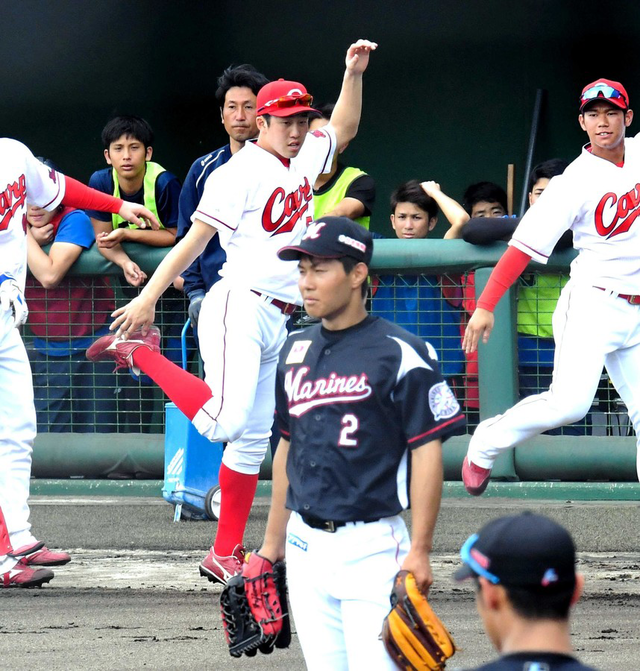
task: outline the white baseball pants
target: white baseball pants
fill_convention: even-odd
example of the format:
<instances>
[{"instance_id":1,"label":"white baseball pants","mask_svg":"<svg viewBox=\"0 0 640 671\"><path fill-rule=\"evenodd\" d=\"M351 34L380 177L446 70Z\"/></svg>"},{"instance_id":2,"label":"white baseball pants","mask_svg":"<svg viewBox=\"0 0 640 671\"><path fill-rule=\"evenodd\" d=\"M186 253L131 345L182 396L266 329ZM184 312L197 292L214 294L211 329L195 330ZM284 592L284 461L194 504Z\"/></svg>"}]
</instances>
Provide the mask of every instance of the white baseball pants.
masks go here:
<instances>
[{"instance_id":1,"label":"white baseball pants","mask_svg":"<svg viewBox=\"0 0 640 671\"><path fill-rule=\"evenodd\" d=\"M275 380L279 353L287 336L286 327L287 317L277 308L246 288L233 288L223 278L213 286L203 300L198 326L201 353L204 365L205 381L211 389L213 396L194 417L193 424L199 432L210 440L228 442L223 454L223 463L232 470L246 474L258 474L269 444L275 409Z\"/></svg>"},{"instance_id":2,"label":"white baseball pants","mask_svg":"<svg viewBox=\"0 0 640 671\"><path fill-rule=\"evenodd\" d=\"M36 422L31 371L25 348L18 330L13 325L11 312L0 309L0 506L3 511L12 546L16 548L36 542L30 530L28 501L30 481L32 447L36 432ZM0 563L0 570L5 565Z\"/></svg>"},{"instance_id":3,"label":"white baseball pants","mask_svg":"<svg viewBox=\"0 0 640 671\"><path fill-rule=\"evenodd\" d=\"M292 513L287 528L286 556L290 606L307 667L311 671L345 671L349 670L390 671L396 669L380 638L383 622L390 609L390 596L394 578L410 548L410 538L402 517L397 516L370 523L351 523L331 533L309 527L297 513Z\"/></svg>"},{"instance_id":4,"label":"white baseball pants","mask_svg":"<svg viewBox=\"0 0 640 671\"><path fill-rule=\"evenodd\" d=\"M571 280L563 289L553 316L553 328L556 347L552 383L548 391L524 399L503 414L486 420L480 423L470 441L468 455L471 461L484 468L491 468L499 453L547 430L577 421L584 417L591 407L604 365L616 389L625 403L637 437L640 433L640 306L631 304L611 292L588 286L578 285ZM637 469L640 480L640 443L638 439Z\"/></svg>"}]
</instances>

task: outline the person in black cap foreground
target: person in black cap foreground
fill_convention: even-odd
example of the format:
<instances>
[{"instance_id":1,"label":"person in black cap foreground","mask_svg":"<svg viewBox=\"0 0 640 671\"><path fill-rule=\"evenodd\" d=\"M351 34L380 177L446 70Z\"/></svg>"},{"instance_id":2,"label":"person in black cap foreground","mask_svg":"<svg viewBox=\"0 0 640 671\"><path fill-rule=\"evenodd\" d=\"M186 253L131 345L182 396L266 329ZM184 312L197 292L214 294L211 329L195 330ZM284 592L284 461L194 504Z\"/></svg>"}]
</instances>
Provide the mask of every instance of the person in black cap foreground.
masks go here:
<instances>
[{"instance_id":1,"label":"person in black cap foreground","mask_svg":"<svg viewBox=\"0 0 640 671\"><path fill-rule=\"evenodd\" d=\"M308 669L395 669L379 637L388 610L394 577L401 568L412 571L421 590L426 594L432 581L429 557L442 490L442 441L465 430L465 419L455 398L440 373L433 347L389 321L368 315L364 304L374 239L365 228L344 217L323 217L311 224L299 244L280 249L279 258L298 261L299 286L307 313L322 322L290 334L280 354L276 384L276 416L282 436L274 457L272 501L264 542L258 554L273 562L286 556L291 608ZM399 513L410 505L412 513L412 538Z\"/></svg>"},{"instance_id":2,"label":"person in black cap foreground","mask_svg":"<svg viewBox=\"0 0 640 671\"><path fill-rule=\"evenodd\" d=\"M477 667L477 671L594 671L592 667L585 666L574 657L570 639L569 613L581 595L585 578L574 569L576 560L574 543L568 531L549 518L527 512L523 514L494 519L466 541L461 550L463 565L455 574L456 580L474 579L477 586L477 608L487 635L502 656L493 662Z\"/></svg>"}]
</instances>

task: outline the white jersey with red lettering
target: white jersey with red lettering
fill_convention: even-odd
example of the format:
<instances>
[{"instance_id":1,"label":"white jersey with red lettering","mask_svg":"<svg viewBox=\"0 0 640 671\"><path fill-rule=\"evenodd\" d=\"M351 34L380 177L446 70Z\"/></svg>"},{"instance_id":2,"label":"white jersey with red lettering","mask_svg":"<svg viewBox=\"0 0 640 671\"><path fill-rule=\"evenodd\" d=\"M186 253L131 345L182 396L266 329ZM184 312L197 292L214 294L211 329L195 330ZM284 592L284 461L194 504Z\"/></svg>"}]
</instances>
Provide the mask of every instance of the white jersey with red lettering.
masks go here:
<instances>
[{"instance_id":1,"label":"white jersey with red lettering","mask_svg":"<svg viewBox=\"0 0 640 671\"><path fill-rule=\"evenodd\" d=\"M308 133L298 156L286 163L253 143L248 143L225 164L212 173L207 180L203 196L191 220L198 219L216 228L227 259L219 274L235 286L248 288L284 302L302 304L297 285L297 264L277 258L278 249L299 243L307 225L313 220L313 185L318 175L330 169L336 145L335 131L328 125L323 128Z\"/></svg>"},{"instance_id":2,"label":"white jersey with red lettering","mask_svg":"<svg viewBox=\"0 0 640 671\"><path fill-rule=\"evenodd\" d=\"M14 549L36 542L30 530L28 501L31 470L31 451L36 432L36 421L30 365L19 331L15 327L12 309L0 307L0 507L4 514L11 544ZM14 139L2 138L0 142L0 277L10 274L24 289L27 256L26 233L27 201L50 210L59 205L64 194L64 178L38 161L26 146ZM0 576L13 567L17 560L0 557Z\"/></svg>"},{"instance_id":3,"label":"white jersey with red lettering","mask_svg":"<svg viewBox=\"0 0 640 671\"><path fill-rule=\"evenodd\" d=\"M527 397L501 415L485 420L479 424L470 442L468 456L470 461L481 468L490 469L499 453L543 432L582 419L591 407L604 367L625 405L636 432L637 450L637 473L640 478L640 221L640 136L625 139L624 164L618 165L594 155L585 147L579 157L559 176L553 178L539 199L523 218L509 243L540 262L545 264L561 234L568 229L573 230L573 244L579 253L571 266L571 279L563 289L553 316L553 331L556 353L551 387L544 393Z\"/></svg>"},{"instance_id":4,"label":"white jersey with red lettering","mask_svg":"<svg viewBox=\"0 0 640 671\"><path fill-rule=\"evenodd\" d=\"M8 274L14 277L23 289L26 276L26 227L27 197L29 202L49 210L55 209L60 203L64 194L64 179L57 173L39 162L25 145L15 140L7 138L0 138L0 274Z\"/></svg>"},{"instance_id":5,"label":"white jersey with red lettering","mask_svg":"<svg viewBox=\"0 0 640 671\"><path fill-rule=\"evenodd\" d=\"M573 231L573 244L579 255L571 265L571 278L577 282L608 289L622 294L640 294L640 222L635 223L640 213L640 135L625 140L624 164L620 166L593 155L585 146L580 156L569 165L563 174L553 178L534 206L525 215L514 233L510 243L539 262L546 263L557 241L568 228Z\"/></svg>"}]
</instances>

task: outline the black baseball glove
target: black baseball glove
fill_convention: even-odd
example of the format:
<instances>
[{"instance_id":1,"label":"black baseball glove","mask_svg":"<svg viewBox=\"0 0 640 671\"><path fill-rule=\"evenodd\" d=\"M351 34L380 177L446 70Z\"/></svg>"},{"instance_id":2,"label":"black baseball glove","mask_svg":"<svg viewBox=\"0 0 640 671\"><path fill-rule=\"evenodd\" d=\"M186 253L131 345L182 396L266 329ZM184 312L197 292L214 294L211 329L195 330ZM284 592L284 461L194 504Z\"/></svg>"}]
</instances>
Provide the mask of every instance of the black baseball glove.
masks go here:
<instances>
[{"instance_id":1,"label":"black baseball glove","mask_svg":"<svg viewBox=\"0 0 640 671\"><path fill-rule=\"evenodd\" d=\"M243 654L253 656L259 651L265 654L270 654L274 648L288 648L291 641L291 635L287 596L285 562L280 561L273 563L255 552L246 555L242 573L231 578L221 594L220 603L223 622L230 654L234 657L239 657Z\"/></svg>"}]
</instances>

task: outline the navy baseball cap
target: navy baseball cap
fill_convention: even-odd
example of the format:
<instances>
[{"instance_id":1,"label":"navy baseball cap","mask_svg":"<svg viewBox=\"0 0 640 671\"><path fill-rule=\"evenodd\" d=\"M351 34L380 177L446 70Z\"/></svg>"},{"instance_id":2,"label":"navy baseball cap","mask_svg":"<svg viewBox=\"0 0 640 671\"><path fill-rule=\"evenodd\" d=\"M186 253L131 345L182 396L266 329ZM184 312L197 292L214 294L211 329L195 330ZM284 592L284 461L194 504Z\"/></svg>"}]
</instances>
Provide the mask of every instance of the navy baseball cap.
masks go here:
<instances>
[{"instance_id":1,"label":"navy baseball cap","mask_svg":"<svg viewBox=\"0 0 640 671\"><path fill-rule=\"evenodd\" d=\"M278 252L278 257L283 260L298 260L303 255L319 258L332 259L348 256L369 265L372 257L373 249L373 238L370 232L362 226L343 216L325 216L309 224L299 244L282 248Z\"/></svg>"},{"instance_id":2,"label":"navy baseball cap","mask_svg":"<svg viewBox=\"0 0 640 671\"><path fill-rule=\"evenodd\" d=\"M461 549L462 567L455 572L454 577L458 582L473 577L482 576L492 583L515 587L553 589L557 587L567 587L575 584L575 547L570 534L565 528L549 518L529 512L518 515L500 517L488 523L477 533L468 538Z\"/></svg>"}]
</instances>

